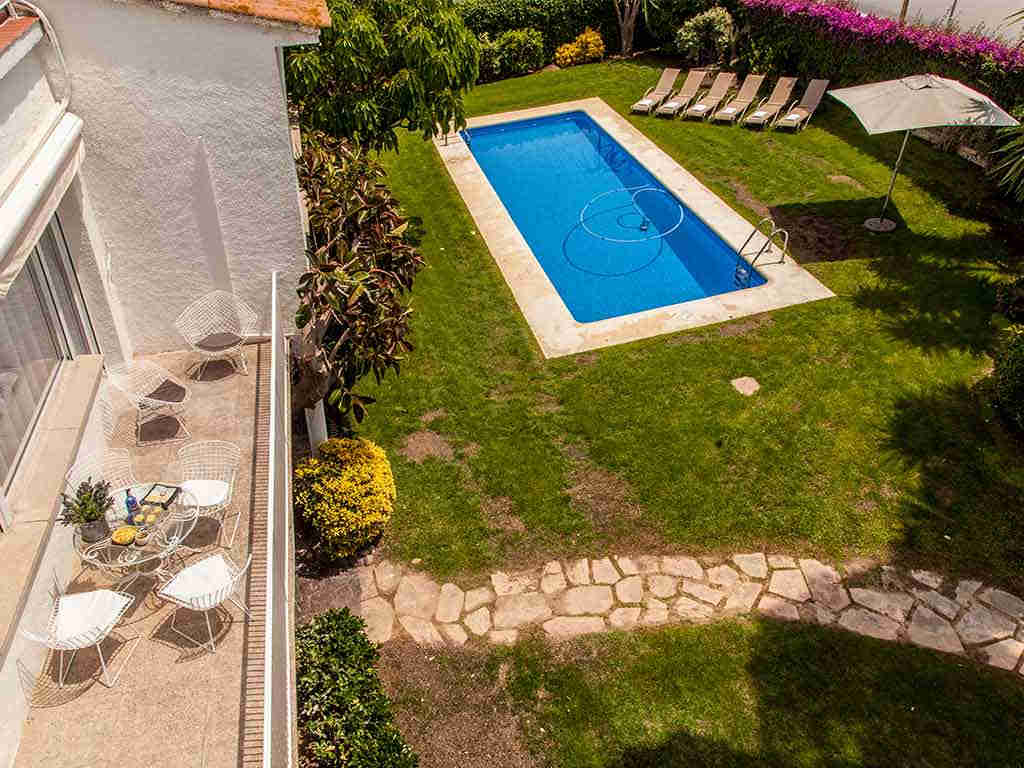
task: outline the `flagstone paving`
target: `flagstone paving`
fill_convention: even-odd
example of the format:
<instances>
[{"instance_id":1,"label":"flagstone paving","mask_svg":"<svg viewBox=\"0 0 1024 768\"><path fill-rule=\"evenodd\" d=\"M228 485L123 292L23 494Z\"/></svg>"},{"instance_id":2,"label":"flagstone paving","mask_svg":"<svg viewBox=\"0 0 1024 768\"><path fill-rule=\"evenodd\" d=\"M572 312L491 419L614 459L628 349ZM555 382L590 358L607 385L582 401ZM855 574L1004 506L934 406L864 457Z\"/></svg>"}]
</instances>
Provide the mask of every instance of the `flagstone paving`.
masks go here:
<instances>
[{"instance_id":1,"label":"flagstone paving","mask_svg":"<svg viewBox=\"0 0 1024 768\"><path fill-rule=\"evenodd\" d=\"M1024 676L1024 599L969 578L955 582L931 571L904 572L888 565L880 568L881 582L862 583L865 570L855 567L843 572L830 564L778 554L742 553L726 558L695 558L686 556L614 555L591 560L551 561L538 570L493 573L486 585L439 584L424 572L395 562L366 560L355 569L361 593L360 609L371 641L385 643L403 633L423 645L515 644L522 630L539 631L554 641L613 630L626 630L675 623L700 623L752 613L779 620L811 622L831 626L882 640L909 643L970 658Z\"/></svg>"}]
</instances>

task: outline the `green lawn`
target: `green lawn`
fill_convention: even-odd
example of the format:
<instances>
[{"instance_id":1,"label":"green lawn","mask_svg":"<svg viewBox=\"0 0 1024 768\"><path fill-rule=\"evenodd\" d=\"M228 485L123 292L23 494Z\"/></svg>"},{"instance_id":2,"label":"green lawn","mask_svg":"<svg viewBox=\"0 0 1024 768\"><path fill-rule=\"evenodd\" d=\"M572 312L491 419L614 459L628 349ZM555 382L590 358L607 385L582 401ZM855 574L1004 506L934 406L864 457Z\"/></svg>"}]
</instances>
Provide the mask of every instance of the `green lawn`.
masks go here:
<instances>
[{"instance_id":1,"label":"green lawn","mask_svg":"<svg viewBox=\"0 0 1024 768\"><path fill-rule=\"evenodd\" d=\"M838 298L775 312L763 318L645 340L575 357L545 361L431 144L403 135L399 154L384 157L395 193L423 231L421 245L427 261L413 294L415 343L401 376L369 390L380 399L360 431L388 448L395 470L400 502L386 545L401 559L419 558L437 577L472 576L500 566L541 562L549 556L616 551L734 551L756 547L834 558L857 554L975 574L1015 588L1024 584L1024 469L1020 445L1001 429L988 403L984 379L1000 326L992 313L994 286L1012 252L975 213L984 191L980 173L959 159L912 140L894 198L907 226L888 236L871 236L859 224L878 209L899 137L867 137L845 107L826 103L808 130L794 136L635 116L633 123L752 222L764 207L793 234L793 252ZM468 98L469 111L479 114L597 95L621 112L658 76L655 66L617 62L535 75L476 88ZM454 447L454 460L409 461L398 454L408 435L426 429L437 431ZM736 394L727 382L742 374L757 377L763 389L749 400ZM446 412L425 426L420 416L437 408Z\"/></svg>"}]
</instances>

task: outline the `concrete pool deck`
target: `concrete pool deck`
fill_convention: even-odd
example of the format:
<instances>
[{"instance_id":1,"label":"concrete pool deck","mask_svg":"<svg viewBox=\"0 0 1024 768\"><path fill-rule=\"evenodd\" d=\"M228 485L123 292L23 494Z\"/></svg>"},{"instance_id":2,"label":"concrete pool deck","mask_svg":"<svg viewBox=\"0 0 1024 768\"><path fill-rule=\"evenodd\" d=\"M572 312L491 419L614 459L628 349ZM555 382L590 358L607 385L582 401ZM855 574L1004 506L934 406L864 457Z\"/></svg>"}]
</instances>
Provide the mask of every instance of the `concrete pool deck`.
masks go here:
<instances>
[{"instance_id":1,"label":"concrete pool deck","mask_svg":"<svg viewBox=\"0 0 1024 768\"><path fill-rule=\"evenodd\" d=\"M832 292L788 256L780 262L779 251L774 247L756 265L767 282L763 285L588 323L576 322L461 136L456 132L435 138L435 146L547 359L725 321L834 296ZM738 252L754 227L599 97L470 118L466 126L472 128L575 111L584 111L721 237ZM757 234L743 252L751 257L766 239Z\"/></svg>"}]
</instances>

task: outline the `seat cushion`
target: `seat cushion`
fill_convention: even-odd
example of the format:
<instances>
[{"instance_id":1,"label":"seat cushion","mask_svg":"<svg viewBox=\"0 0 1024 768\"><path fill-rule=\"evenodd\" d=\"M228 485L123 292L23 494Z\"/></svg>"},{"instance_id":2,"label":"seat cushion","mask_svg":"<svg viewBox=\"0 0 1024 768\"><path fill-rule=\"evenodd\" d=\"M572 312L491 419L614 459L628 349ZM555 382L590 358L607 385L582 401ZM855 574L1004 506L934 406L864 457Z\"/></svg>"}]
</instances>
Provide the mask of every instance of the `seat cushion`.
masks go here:
<instances>
[{"instance_id":1,"label":"seat cushion","mask_svg":"<svg viewBox=\"0 0 1024 768\"><path fill-rule=\"evenodd\" d=\"M221 352L238 346L244 339L240 336L231 332L219 332L208 335L194 345L201 350L212 353Z\"/></svg>"},{"instance_id":2,"label":"seat cushion","mask_svg":"<svg viewBox=\"0 0 1024 768\"><path fill-rule=\"evenodd\" d=\"M103 589L94 591L62 595L57 602L57 610L54 629L54 639L58 642L73 647L83 647L94 644L103 638L112 628L126 606L132 602L132 597L109 590Z\"/></svg>"},{"instance_id":3,"label":"seat cushion","mask_svg":"<svg viewBox=\"0 0 1024 768\"><path fill-rule=\"evenodd\" d=\"M158 387L144 397L166 403L179 403L184 401L187 395L187 390L182 386L168 379L163 381Z\"/></svg>"},{"instance_id":4,"label":"seat cushion","mask_svg":"<svg viewBox=\"0 0 1024 768\"><path fill-rule=\"evenodd\" d=\"M229 488L228 484L222 480L205 479L201 480L188 480L181 483L181 488L192 496L200 507L212 507L222 504L227 499Z\"/></svg>"},{"instance_id":5,"label":"seat cushion","mask_svg":"<svg viewBox=\"0 0 1024 768\"><path fill-rule=\"evenodd\" d=\"M228 563L222 554L218 553L203 560L188 566L178 573L160 589L159 595L189 605L199 605L211 608L201 599L227 587L232 583L232 574Z\"/></svg>"}]
</instances>

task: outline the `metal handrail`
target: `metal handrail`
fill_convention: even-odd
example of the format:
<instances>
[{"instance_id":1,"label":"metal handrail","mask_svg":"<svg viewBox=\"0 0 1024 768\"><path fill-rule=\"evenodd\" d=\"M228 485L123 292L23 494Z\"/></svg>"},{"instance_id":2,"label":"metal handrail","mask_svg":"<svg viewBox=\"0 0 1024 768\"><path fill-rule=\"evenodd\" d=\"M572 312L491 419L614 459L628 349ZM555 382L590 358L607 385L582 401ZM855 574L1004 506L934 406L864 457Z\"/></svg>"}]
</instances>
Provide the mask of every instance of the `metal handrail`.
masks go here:
<instances>
[{"instance_id":1,"label":"metal handrail","mask_svg":"<svg viewBox=\"0 0 1024 768\"><path fill-rule=\"evenodd\" d=\"M788 250L789 234L787 230L779 228L771 217L764 217L758 222L737 253L737 262L734 276L737 286L743 280L749 288L750 277L760 257L769 252L775 244L773 240L778 234L782 239L780 257L777 263L783 263ZM747 261L743 253L751 241L758 234L764 237L764 241L751 260ZM765 225L770 225L770 229L766 229ZM749 271L743 264L749 265Z\"/></svg>"}]
</instances>

